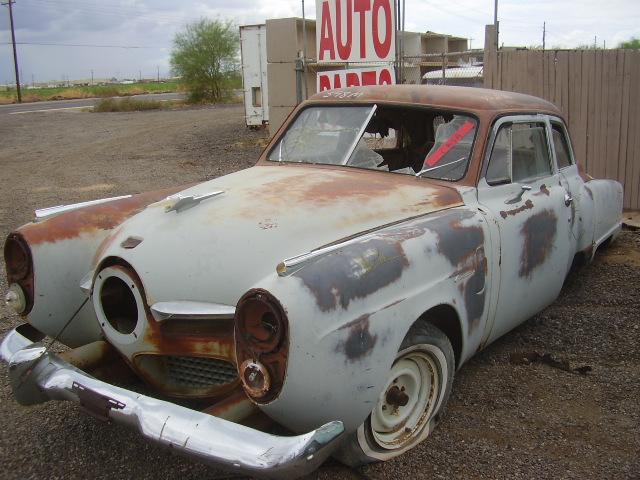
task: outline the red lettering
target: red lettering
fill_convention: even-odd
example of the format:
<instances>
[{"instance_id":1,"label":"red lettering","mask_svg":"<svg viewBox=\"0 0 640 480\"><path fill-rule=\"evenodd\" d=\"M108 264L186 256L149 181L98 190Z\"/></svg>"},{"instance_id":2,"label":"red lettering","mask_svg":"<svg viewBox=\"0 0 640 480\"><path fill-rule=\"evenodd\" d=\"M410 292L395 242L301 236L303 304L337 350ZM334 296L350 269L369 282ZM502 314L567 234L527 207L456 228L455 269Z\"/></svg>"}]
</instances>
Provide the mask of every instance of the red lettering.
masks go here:
<instances>
[{"instance_id":1,"label":"red lettering","mask_svg":"<svg viewBox=\"0 0 640 480\"><path fill-rule=\"evenodd\" d=\"M385 84L389 85L393 84L392 80L391 73L388 69L383 69L380 73L379 81L378 84L381 85Z\"/></svg>"},{"instance_id":2,"label":"red lettering","mask_svg":"<svg viewBox=\"0 0 640 480\"><path fill-rule=\"evenodd\" d=\"M375 85L377 84L376 79L376 72L374 71L364 71L366 72L362 72L362 85L364 86L371 85Z\"/></svg>"},{"instance_id":3,"label":"red lettering","mask_svg":"<svg viewBox=\"0 0 640 480\"><path fill-rule=\"evenodd\" d=\"M371 9L371 0L355 0L354 11L359 14L360 26L360 58L362 59L366 58L366 38L365 31L366 33L365 22L366 17L365 13Z\"/></svg>"},{"instance_id":4,"label":"red lettering","mask_svg":"<svg viewBox=\"0 0 640 480\"><path fill-rule=\"evenodd\" d=\"M356 86L360 86L360 81L357 73L347 73L346 76L346 85L347 87Z\"/></svg>"},{"instance_id":5,"label":"red lettering","mask_svg":"<svg viewBox=\"0 0 640 480\"><path fill-rule=\"evenodd\" d=\"M335 89L341 88L341 79L340 74L335 74L334 77L334 87L332 88L337 88Z\"/></svg>"},{"instance_id":6,"label":"red lettering","mask_svg":"<svg viewBox=\"0 0 640 480\"><path fill-rule=\"evenodd\" d=\"M342 43L342 11L341 0L336 0L336 31L337 49L339 57L344 60L348 59L351 53L352 43L352 18L353 0L346 0L347 4L347 17L346 21L347 33L347 40L345 44Z\"/></svg>"},{"instance_id":7,"label":"red lettering","mask_svg":"<svg viewBox=\"0 0 640 480\"><path fill-rule=\"evenodd\" d=\"M329 51L329 59L334 60L335 58L334 41L332 24L331 19L331 15L328 2L324 1L322 6L321 33L319 51L319 59L324 61L325 55L325 51Z\"/></svg>"},{"instance_id":8,"label":"red lettering","mask_svg":"<svg viewBox=\"0 0 640 480\"><path fill-rule=\"evenodd\" d=\"M319 78L319 86L320 86L319 90L320 92L331 89L331 86L329 78L327 75L320 75Z\"/></svg>"},{"instance_id":9,"label":"red lettering","mask_svg":"<svg viewBox=\"0 0 640 480\"><path fill-rule=\"evenodd\" d=\"M374 0L372 16L372 33L374 49L379 58L386 58L390 51L392 35L391 9L390 0ZM380 41L380 33L378 30L380 9L384 9L385 21L385 37L384 41Z\"/></svg>"}]
</instances>

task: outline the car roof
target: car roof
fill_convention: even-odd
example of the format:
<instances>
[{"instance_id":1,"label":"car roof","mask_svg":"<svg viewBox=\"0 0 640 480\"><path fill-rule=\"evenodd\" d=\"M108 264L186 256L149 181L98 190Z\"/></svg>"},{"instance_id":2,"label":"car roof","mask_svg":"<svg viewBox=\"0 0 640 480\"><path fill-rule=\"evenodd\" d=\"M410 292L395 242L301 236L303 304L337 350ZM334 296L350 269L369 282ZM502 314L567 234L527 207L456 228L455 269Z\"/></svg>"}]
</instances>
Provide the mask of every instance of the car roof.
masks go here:
<instances>
[{"instance_id":1,"label":"car roof","mask_svg":"<svg viewBox=\"0 0 640 480\"><path fill-rule=\"evenodd\" d=\"M352 87L321 92L310 97L309 101L314 102L353 103L370 103L409 104L447 108L464 111L493 112L526 112L530 113L541 112L557 115L561 115L560 110L553 104L538 97L519 93L472 87L429 85L383 85L378 86Z\"/></svg>"}]
</instances>

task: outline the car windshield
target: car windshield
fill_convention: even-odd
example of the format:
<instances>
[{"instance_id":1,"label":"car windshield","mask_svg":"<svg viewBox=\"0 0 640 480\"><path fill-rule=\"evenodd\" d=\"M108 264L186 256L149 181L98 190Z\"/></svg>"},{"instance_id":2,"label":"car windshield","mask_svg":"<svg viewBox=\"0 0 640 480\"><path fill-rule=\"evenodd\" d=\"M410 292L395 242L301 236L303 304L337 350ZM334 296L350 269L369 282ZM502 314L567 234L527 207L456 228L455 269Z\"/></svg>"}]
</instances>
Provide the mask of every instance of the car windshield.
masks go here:
<instances>
[{"instance_id":1,"label":"car windshield","mask_svg":"<svg viewBox=\"0 0 640 480\"><path fill-rule=\"evenodd\" d=\"M314 107L305 109L283 135L282 139L271 153L270 160L278 161L324 163L339 165L346 163L348 154L351 150L365 125L373 106L365 106L361 107Z\"/></svg>"},{"instance_id":2,"label":"car windshield","mask_svg":"<svg viewBox=\"0 0 640 480\"><path fill-rule=\"evenodd\" d=\"M471 116L442 110L372 104L359 106L310 106L301 111L284 132L268 155L269 161L340 165L419 176L451 181L460 180L466 172L471 154L478 122Z\"/></svg>"}]
</instances>

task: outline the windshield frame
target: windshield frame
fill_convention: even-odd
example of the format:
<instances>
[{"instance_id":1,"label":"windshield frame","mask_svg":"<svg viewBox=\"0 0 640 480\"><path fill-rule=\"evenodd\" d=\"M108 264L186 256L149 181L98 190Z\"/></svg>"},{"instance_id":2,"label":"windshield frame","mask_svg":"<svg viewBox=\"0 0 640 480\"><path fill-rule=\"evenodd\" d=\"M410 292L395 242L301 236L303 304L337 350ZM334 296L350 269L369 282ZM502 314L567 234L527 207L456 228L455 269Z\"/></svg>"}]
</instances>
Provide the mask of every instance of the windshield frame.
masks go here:
<instances>
[{"instance_id":1,"label":"windshield frame","mask_svg":"<svg viewBox=\"0 0 640 480\"><path fill-rule=\"evenodd\" d=\"M258 163L264 165L283 164L303 166L307 165L334 168L346 168L382 174L394 174L450 184L460 183L464 184L468 183L468 177L472 164L476 159L478 148L479 135L483 127L480 116L475 111L457 109L447 106L415 104L402 102L374 101L357 101L331 102L324 100L311 100L299 105L280 127L268 145L264 150ZM375 106L374 112L379 108L408 109L436 113L445 113L455 115L464 115L475 122L474 134L464 172L458 179L454 180L443 178L435 178L424 175L408 174L396 171L389 171L379 170L352 165L317 162L305 162L286 160L271 160L270 158L291 126L306 109L316 107L332 108L339 107L362 107L365 106ZM364 130L357 138L356 145L363 136ZM364 127L370 122L370 117Z\"/></svg>"}]
</instances>

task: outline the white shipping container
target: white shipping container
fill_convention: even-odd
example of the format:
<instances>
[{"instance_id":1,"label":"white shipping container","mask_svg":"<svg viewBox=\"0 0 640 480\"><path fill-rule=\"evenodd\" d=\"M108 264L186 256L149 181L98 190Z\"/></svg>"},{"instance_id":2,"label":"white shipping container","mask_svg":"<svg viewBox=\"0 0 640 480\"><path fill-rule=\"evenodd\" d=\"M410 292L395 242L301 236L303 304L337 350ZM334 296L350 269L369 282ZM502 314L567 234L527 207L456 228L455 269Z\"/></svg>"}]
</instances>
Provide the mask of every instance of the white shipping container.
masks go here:
<instances>
[{"instance_id":1,"label":"white shipping container","mask_svg":"<svg viewBox=\"0 0 640 480\"><path fill-rule=\"evenodd\" d=\"M240 27L241 55L245 114L246 125L250 127L262 126L268 122L268 114L269 110L268 101L267 70L266 25L248 25Z\"/></svg>"}]
</instances>

